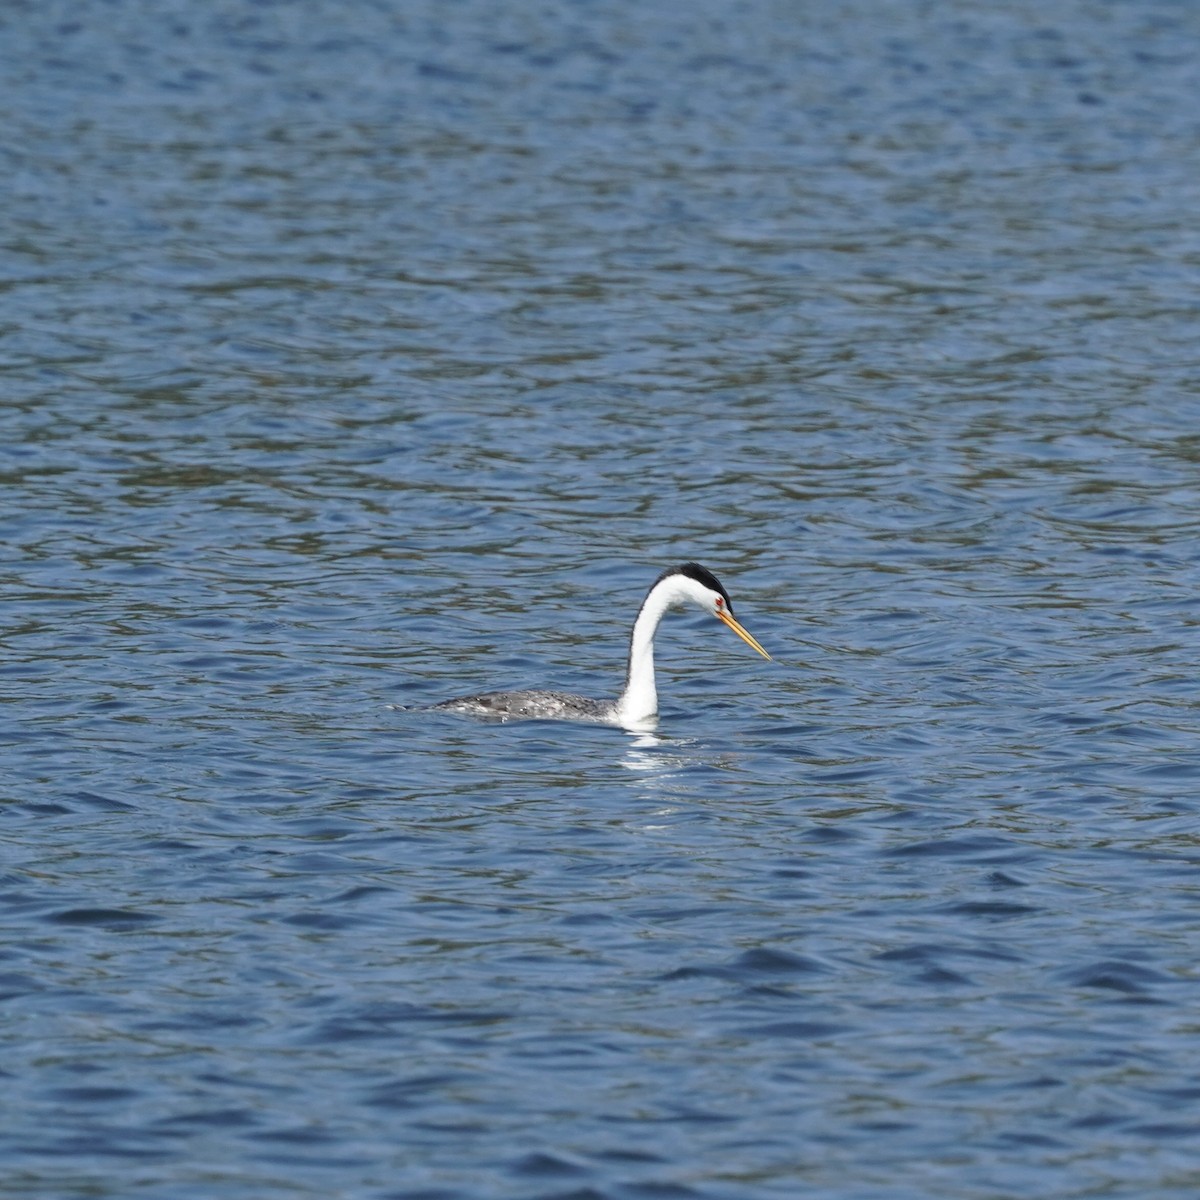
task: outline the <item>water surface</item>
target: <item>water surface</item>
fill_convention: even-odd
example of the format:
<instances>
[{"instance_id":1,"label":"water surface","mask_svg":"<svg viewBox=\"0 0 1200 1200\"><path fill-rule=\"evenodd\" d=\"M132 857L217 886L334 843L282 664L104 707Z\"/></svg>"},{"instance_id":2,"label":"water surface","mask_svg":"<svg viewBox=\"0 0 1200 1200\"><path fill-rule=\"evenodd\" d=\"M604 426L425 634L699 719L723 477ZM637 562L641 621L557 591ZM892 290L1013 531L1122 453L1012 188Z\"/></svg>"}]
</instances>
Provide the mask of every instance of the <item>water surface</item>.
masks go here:
<instances>
[{"instance_id":1,"label":"water surface","mask_svg":"<svg viewBox=\"0 0 1200 1200\"><path fill-rule=\"evenodd\" d=\"M0 208L3 847L0 960L7 1115L0 1138L6 1193L16 1197L701 1200L1193 1197L1200 1181L1196 947L1200 924L1195 677L1200 535L1196 290L1200 129L1193 102L1200 15L1171 1L977 5L628 4L154 4L126 0L98 7L11 5L0 20L5 203ZM689 558L716 570L771 664L699 613L670 618L658 640L662 717L653 735L558 723L478 724L421 706L470 689L533 686L615 695L631 616L661 567Z\"/></svg>"}]
</instances>

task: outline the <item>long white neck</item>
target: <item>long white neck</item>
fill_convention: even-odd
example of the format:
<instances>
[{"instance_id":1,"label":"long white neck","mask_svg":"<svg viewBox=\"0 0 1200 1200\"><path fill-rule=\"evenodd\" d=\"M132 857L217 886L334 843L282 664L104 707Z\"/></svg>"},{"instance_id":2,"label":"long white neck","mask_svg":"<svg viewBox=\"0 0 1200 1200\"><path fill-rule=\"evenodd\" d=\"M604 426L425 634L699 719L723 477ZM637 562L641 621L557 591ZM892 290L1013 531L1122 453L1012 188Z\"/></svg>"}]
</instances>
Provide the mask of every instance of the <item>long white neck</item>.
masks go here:
<instances>
[{"instance_id":1,"label":"long white neck","mask_svg":"<svg viewBox=\"0 0 1200 1200\"><path fill-rule=\"evenodd\" d=\"M624 723L643 721L655 716L658 708L653 653L653 639L664 614L672 607L693 598L691 588L683 586L693 581L678 581L679 577L673 576L659 582L648 594L639 612L632 631L625 687L617 703L617 717Z\"/></svg>"}]
</instances>

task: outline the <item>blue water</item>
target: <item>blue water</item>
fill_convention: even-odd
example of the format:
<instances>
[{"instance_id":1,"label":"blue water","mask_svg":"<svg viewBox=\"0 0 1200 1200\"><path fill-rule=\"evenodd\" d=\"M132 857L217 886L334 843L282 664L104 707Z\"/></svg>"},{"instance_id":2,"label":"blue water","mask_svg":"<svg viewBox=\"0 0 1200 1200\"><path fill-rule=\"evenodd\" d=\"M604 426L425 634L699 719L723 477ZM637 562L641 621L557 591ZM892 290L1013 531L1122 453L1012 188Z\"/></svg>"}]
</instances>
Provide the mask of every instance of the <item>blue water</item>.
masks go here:
<instances>
[{"instance_id":1,"label":"blue water","mask_svg":"<svg viewBox=\"0 0 1200 1200\"><path fill-rule=\"evenodd\" d=\"M0 595L1 1191L25 1198L444 1200L1011 1200L1190 1200L1200 1188L1200 769L1195 692L1200 585L1200 400L1197 385L1200 10L1187 3L716 3L160 3L10 4L0 16ZM661 568L690 558L716 570L769 663L700 613L669 617L657 640L661 721L651 734L552 722L481 724L423 706L472 689L542 686L615 696L631 616Z\"/></svg>"}]
</instances>

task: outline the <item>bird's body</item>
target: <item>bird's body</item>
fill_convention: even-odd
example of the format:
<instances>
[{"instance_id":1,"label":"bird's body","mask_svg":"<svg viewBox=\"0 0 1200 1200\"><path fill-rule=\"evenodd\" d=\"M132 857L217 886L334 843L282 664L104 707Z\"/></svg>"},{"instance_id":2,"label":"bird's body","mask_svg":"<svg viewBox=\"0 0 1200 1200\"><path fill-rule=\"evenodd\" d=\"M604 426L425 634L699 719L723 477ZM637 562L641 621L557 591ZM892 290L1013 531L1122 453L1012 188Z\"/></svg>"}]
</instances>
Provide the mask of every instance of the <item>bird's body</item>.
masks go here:
<instances>
[{"instance_id":1,"label":"bird's body","mask_svg":"<svg viewBox=\"0 0 1200 1200\"><path fill-rule=\"evenodd\" d=\"M526 691L494 692L456 698L433 705L434 709L455 711L506 719L549 719L607 721L616 720L617 702L595 700L581 695L549 690L524 690Z\"/></svg>"},{"instance_id":2,"label":"bird's body","mask_svg":"<svg viewBox=\"0 0 1200 1200\"><path fill-rule=\"evenodd\" d=\"M718 618L763 656L771 657L734 618L728 593L712 573L694 562L665 571L653 584L641 606L631 634L625 686L618 700L604 701L564 692L538 690L489 693L453 698L432 707L499 719L558 719L591 721L631 726L646 722L658 714L653 655L653 637L663 616L669 609L693 603Z\"/></svg>"}]
</instances>

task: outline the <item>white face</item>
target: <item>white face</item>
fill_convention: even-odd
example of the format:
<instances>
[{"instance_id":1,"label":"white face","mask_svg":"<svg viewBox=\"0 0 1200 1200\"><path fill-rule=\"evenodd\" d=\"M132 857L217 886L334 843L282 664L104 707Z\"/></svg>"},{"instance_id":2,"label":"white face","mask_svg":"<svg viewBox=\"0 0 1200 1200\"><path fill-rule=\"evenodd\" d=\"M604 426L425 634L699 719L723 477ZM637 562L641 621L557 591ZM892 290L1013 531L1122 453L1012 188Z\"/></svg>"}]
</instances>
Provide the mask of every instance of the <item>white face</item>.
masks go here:
<instances>
[{"instance_id":1,"label":"white face","mask_svg":"<svg viewBox=\"0 0 1200 1200\"><path fill-rule=\"evenodd\" d=\"M715 615L721 611L728 611L728 607L721 595L687 576L674 576L671 581L676 587L676 593L672 600L672 606L679 606L689 603L695 604L710 615Z\"/></svg>"},{"instance_id":2,"label":"white face","mask_svg":"<svg viewBox=\"0 0 1200 1200\"><path fill-rule=\"evenodd\" d=\"M723 611L727 611L728 607L724 599L720 594L700 585L700 590L704 598L700 605L709 613L715 615Z\"/></svg>"}]
</instances>

